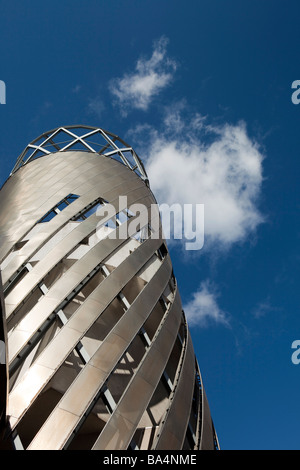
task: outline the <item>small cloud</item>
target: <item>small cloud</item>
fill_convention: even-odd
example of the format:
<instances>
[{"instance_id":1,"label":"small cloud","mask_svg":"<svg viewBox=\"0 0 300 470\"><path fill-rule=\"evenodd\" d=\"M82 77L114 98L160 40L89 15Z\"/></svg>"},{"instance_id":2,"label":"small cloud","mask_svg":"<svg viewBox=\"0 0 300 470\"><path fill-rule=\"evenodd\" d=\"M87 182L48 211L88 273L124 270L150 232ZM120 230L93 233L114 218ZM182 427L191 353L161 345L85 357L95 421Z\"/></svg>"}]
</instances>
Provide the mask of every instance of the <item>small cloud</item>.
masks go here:
<instances>
[{"instance_id":1,"label":"small cloud","mask_svg":"<svg viewBox=\"0 0 300 470\"><path fill-rule=\"evenodd\" d=\"M267 298L267 299L259 303L258 304L251 312L254 317L254 318L258 319L266 316L269 312L280 310L276 307L272 306L269 298Z\"/></svg>"},{"instance_id":2,"label":"small cloud","mask_svg":"<svg viewBox=\"0 0 300 470\"><path fill-rule=\"evenodd\" d=\"M99 118L102 117L103 113L104 109L105 111L105 106L103 100L98 96L94 98L89 100L87 108L88 112L94 114Z\"/></svg>"},{"instance_id":3,"label":"small cloud","mask_svg":"<svg viewBox=\"0 0 300 470\"><path fill-rule=\"evenodd\" d=\"M169 131L174 134L174 133L181 132L182 128L183 128L184 124L182 117L182 112L186 106L186 100L182 100L166 107L164 111L164 116L163 121L165 132L168 133Z\"/></svg>"},{"instance_id":4,"label":"small cloud","mask_svg":"<svg viewBox=\"0 0 300 470\"><path fill-rule=\"evenodd\" d=\"M71 91L76 94L79 93L80 89L81 91L81 85L78 84L74 87L73 87Z\"/></svg>"},{"instance_id":5,"label":"small cloud","mask_svg":"<svg viewBox=\"0 0 300 470\"><path fill-rule=\"evenodd\" d=\"M196 326L207 327L210 323L221 324L225 326L229 326L229 320L226 314L221 309L218 304L218 294L215 288L208 279L202 282L198 290L192 294L191 299L184 307L185 312L189 326Z\"/></svg>"},{"instance_id":6,"label":"small cloud","mask_svg":"<svg viewBox=\"0 0 300 470\"><path fill-rule=\"evenodd\" d=\"M148 108L154 96L155 96L170 83L177 66L176 62L168 58L166 49L168 41L165 37L162 37L154 43L154 49L150 59L140 58L137 62L134 73L125 74L122 78L118 78L111 81L109 87L117 102L121 107L123 114L126 115L130 107L146 111Z\"/></svg>"}]
</instances>

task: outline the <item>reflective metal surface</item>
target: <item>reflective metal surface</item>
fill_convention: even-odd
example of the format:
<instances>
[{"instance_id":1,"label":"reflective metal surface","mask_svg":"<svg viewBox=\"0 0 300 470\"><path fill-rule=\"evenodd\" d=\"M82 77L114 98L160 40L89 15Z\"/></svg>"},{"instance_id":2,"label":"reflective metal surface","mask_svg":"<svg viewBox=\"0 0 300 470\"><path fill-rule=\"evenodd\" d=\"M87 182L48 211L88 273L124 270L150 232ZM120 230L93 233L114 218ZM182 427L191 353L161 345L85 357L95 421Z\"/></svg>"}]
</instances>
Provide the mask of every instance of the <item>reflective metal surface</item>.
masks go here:
<instances>
[{"instance_id":1,"label":"reflective metal surface","mask_svg":"<svg viewBox=\"0 0 300 470\"><path fill-rule=\"evenodd\" d=\"M37 450L54 449L124 450L129 449L214 449L219 448L206 397L166 243L162 236L158 211L152 225L138 226L138 214L129 211L133 204L143 204L144 215L149 215L156 202L152 194L143 165L131 147L112 134L97 128L77 126L81 132L76 136L74 125L50 131L31 143L20 156L10 176L0 190L0 266L3 280L1 310L0 341L2 362L0 366L0 448ZM133 233L123 232L131 223L137 225ZM97 149L91 146L91 137L100 139ZM68 135L69 141L63 144L61 134ZM109 206L115 207L113 212L108 211Z\"/></svg>"},{"instance_id":2,"label":"reflective metal surface","mask_svg":"<svg viewBox=\"0 0 300 470\"><path fill-rule=\"evenodd\" d=\"M6 322L4 301L1 277L0 273L0 440L4 433L6 425L6 419L8 396L8 383L9 379L7 359L8 355Z\"/></svg>"}]
</instances>

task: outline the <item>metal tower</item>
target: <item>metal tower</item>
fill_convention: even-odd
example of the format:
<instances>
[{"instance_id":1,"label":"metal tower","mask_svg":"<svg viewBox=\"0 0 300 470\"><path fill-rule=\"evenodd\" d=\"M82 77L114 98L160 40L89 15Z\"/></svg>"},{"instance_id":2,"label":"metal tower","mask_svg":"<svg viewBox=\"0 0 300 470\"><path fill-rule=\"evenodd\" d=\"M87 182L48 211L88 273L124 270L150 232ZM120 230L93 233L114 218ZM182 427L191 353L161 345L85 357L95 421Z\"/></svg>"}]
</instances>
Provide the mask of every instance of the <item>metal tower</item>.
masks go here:
<instances>
[{"instance_id":1,"label":"metal tower","mask_svg":"<svg viewBox=\"0 0 300 470\"><path fill-rule=\"evenodd\" d=\"M46 132L27 146L0 192L0 261L3 289L0 336L0 449L80 449L105 450L147 449L166 450L219 448L199 370L166 243L161 233L161 224L158 212L149 214L157 203L151 191L144 166L132 148L118 137L99 128L80 126L66 126ZM144 214L135 210L144 207Z\"/></svg>"}]
</instances>

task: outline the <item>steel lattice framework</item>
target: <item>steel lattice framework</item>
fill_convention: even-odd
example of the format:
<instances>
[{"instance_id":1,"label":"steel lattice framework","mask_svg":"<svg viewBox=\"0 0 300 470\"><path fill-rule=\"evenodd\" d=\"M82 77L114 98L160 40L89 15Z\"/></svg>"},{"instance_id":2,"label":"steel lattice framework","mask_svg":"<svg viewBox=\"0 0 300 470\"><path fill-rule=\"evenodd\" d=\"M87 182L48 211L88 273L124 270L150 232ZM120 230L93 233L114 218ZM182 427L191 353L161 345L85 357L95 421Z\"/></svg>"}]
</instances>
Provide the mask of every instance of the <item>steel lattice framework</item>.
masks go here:
<instances>
[{"instance_id":1,"label":"steel lattice framework","mask_svg":"<svg viewBox=\"0 0 300 470\"><path fill-rule=\"evenodd\" d=\"M143 164L133 149L126 142L116 135L97 127L76 125L60 127L46 132L30 142L18 158L11 174L27 163L42 156L55 152L61 152L71 150L78 150L91 152L101 154L102 156L111 157L120 161L138 174L142 179L147 180L147 175Z\"/></svg>"},{"instance_id":2,"label":"steel lattice framework","mask_svg":"<svg viewBox=\"0 0 300 470\"><path fill-rule=\"evenodd\" d=\"M162 236L158 211L156 230L149 223L142 227L137 222L138 216L130 208L136 203L142 204L148 214L156 201L150 189L144 167L132 148L112 134L97 128L78 126L66 126L47 132L27 146L0 192L0 260L3 288L0 337L2 351L6 351L7 361L2 360L0 391L0 448L37 450L42 449L84 449L101 450L152 449L215 449L219 448L190 334L182 307L178 288L166 242ZM119 236L124 227L136 223L136 228L124 237ZM96 136L105 141L95 150ZM107 211L108 203L115 208L114 214Z\"/></svg>"}]
</instances>

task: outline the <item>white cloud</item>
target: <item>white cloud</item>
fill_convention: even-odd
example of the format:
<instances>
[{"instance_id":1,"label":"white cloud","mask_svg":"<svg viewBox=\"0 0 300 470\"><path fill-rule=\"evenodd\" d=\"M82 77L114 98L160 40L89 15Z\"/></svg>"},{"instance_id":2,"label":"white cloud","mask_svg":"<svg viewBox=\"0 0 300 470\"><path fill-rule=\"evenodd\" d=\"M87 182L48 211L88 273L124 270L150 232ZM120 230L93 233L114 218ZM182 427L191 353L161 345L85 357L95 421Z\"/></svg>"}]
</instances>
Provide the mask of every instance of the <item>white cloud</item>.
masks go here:
<instances>
[{"instance_id":1,"label":"white cloud","mask_svg":"<svg viewBox=\"0 0 300 470\"><path fill-rule=\"evenodd\" d=\"M241 242L254 233L256 229L264 220L257 206L263 180L262 169L263 156L257 144L248 137L245 124L214 126L206 124L205 119L199 115L193 116L188 126L181 117L178 108L173 116L169 114L165 121L165 133L152 132L149 145L144 147L148 152L144 161L149 178L151 188L159 204L204 204L205 247L209 248L213 247L230 248L234 243Z\"/></svg>"},{"instance_id":2,"label":"white cloud","mask_svg":"<svg viewBox=\"0 0 300 470\"><path fill-rule=\"evenodd\" d=\"M143 110L147 110L154 96L155 96L172 81L173 74L176 69L176 65L175 61L168 58L166 54L167 40L164 36L154 43L154 49L150 59L140 58L137 63L133 73L126 74L121 78L115 79L110 82L110 90L117 100L120 105L125 115L130 107Z\"/></svg>"},{"instance_id":3,"label":"white cloud","mask_svg":"<svg viewBox=\"0 0 300 470\"><path fill-rule=\"evenodd\" d=\"M274 312L279 310L278 307L275 307L271 304L269 296L268 298L264 300L257 304L251 312L251 314L255 317L253 318L259 319L263 317L264 317L271 312Z\"/></svg>"},{"instance_id":4,"label":"white cloud","mask_svg":"<svg viewBox=\"0 0 300 470\"><path fill-rule=\"evenodd\" d=\"M208 253L213 254L218 250L229 250L234 244L243 242L252 238L260 224L264 222L264 217L261 213L258 206L263 180L263 155L257 143L249 137L244 123L216 125L208 124L207 118L197 113L187 119L184 115L187 105L182 101L165 109L163 130L159 132L148 124L141 124L130 130L127 135L130 139L139 143L137 150L145 165L148 175L151 189L160 205L165 203L171 206L175 204L204 204L204 230L205 234L204 249ZM184 307L190 326L205 326L215 323L230 327L230 318L218 305L218 294L212 284L207 280L200 284L199 289L191 295L191 299ZM182 239L176 243L184 249L186 240ZM267 310L264 304L256 314L260 315ZM203 253L200 249L191 253ZM172 244L172 239L167 241L168 245Z\"/></svg>"},{"instance_id":5,"label":"white cloud","mask_svg":"<svg viewBox=\"0 0 300 470\"><path fill-rule=\"evenodd\" d=\"M184 311L186 315L189 326L196 326L205 327L212 323L226 325L224 326L229 326L229 320L227 316L220 308L217 301L218 295L210 282L207 280L202 282L198 290L192 294L191 299L184 307Z\"/></svg>"},{"instance_id":6,"label":"white cloud","mask_svg":"<svg viewBox=\"0 0 300 470\"><path fill-rule=\"evenodd\" d=\"M253 236L260 224L264 222L264 217L258 207L263 181L263 155L259 146L247 133L246 125L242 122L235 125L225 123L221 125L208 124L206 117L196 112L188 119L184 116L187 106L183 99L165 109L163 128L158 132L149 124L140 124L126 133L134 141L139 142L137 150L145 165L148 175L151 189L160 205L165 203L171 206L175 204L204 204L204 251L214 253L218 250L229 250L234 244L244 242ZM184 307L189 325L207 326L213 323L230 327L230 317L219 307L218 294L211 282L207 280L202 282L197 290L191 295L191 299ZM185 239L179 246L185 247ZM169 246L173 240L167 240Z\"/></svg>"},{"instance_id":7,"label":"white cloud","mask_svg":"<svg viewBox=\"0 0 300 470\"><path fill-rule=\"evenodd\" d=\"M97 96L94 98L89 100L87 108L88 113L95 114L98 118L102 117L105 107L103 100L98 96Z\"/></svg>"}]
</instances>

